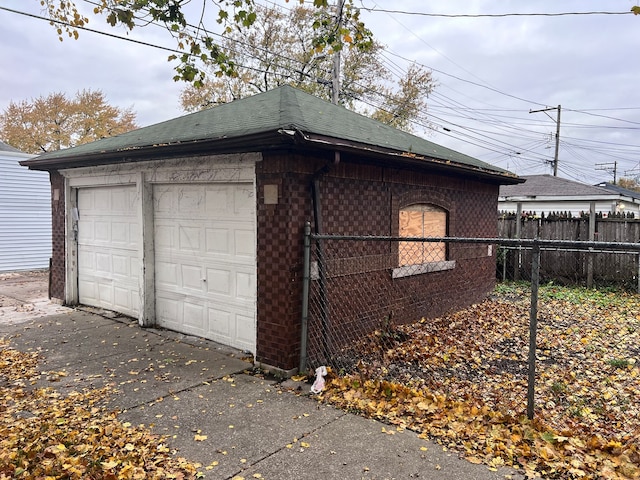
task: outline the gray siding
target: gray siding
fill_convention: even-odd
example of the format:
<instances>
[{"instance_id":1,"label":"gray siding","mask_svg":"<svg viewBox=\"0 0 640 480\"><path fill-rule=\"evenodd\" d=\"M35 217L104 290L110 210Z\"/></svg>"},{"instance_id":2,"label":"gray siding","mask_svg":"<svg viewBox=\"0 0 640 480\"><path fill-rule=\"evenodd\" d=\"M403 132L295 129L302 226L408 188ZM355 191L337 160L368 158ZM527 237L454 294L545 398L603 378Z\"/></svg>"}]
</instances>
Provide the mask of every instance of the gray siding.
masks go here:
<instances>
[{"instance_id":1,"label":"gray siding","mask_svg":"<svg viewBox=\"0 0 640 480\"><path fill-rule=\"evenodd\" d=\"M19 165L19 161L33 157L30 155L7 151L0 151L0 272L48 268L51 254L51 197L48 172L32 171Z\"/></svg>"}]
</instances>

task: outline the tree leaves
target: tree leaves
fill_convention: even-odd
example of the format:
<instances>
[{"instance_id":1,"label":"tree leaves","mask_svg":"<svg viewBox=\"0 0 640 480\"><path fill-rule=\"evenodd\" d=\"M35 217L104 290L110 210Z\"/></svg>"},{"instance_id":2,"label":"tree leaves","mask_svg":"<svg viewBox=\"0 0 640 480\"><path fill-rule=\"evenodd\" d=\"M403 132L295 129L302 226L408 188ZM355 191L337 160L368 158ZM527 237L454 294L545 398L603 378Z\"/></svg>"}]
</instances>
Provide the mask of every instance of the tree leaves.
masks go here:
<instances>
[{"instance_id":1,"label":"tree leaves","mask_svg":"<svg viewBox=\"0 0 640 480\"><path fill-rule=\"evenodd\" d=\"M138 479L195 478L198 466L172 456L161 437L151 434L146 428L118 421L116 413L107 411L99 404L110 392L109 388L79 392L72 391L65 398L51 388L31 388L27 385L38 377L36 355L19 352L4 343L0 343L0 478L8 478L123 479Z\"/></svg>"},{"instance_id":2,"label":"tree leaves","mask_svg":"<svg viewBox=\"0 0 640 480\"><path fill-rule=\"evenodd\" d=\"M537 366L536 419L530 422L526 417L526 360L528 353L528 312L527 293L518 286L509 290L501 285L503 294L462 311L439 319L396 328L399 332L394 343L383 342L376 334L361 341L357 347L361 360L357 370L350 375L331 379L323 398L328 401L396 425L412 428L449 446L455 446L477 464L479 460L493 468L505 465L522 468L530 475L569 478L595 477L610 478L640 478L640 410L634 401L640 394L640 371L636 365L640 335L640 297L634 295L547 286L540 290Z\"/></svg>"},{"instance_id":3,"label":"tree leaves","mask_svg":"<svg viewBox=\"0 0 640 480\"><path fill-rule=\"evenodd\" d=\"M45 97L41 96L30 101L11 102L0 116L0 137L9 144L27 153L37 154L75 146L103 138L120 134L136 128L135 115L130 109L122 109L109 105L101 91L83 90L78 92L74 99L69 99L64 93L53 93Z\"/></svg>"}]
</instances>

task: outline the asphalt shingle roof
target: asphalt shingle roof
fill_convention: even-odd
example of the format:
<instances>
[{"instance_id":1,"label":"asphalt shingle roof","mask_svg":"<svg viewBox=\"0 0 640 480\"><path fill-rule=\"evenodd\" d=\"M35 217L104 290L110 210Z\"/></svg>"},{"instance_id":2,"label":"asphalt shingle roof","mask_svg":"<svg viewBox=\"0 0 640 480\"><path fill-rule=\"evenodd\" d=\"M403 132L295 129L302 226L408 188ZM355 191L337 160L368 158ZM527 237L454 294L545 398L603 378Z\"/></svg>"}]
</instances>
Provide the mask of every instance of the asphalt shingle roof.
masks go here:
<instances>
[{"instance_id":1,"label":"asphalt shingle roof","mask_svg":"<svg viewBox=\"0 0 640 480\"><path fill-rule=\"evenodd\" d=\"M534 175L519 177L526 182L516 185L502 185L498 195L508 197L523 197L574 196L612 195L612 192L602 187L589 185L549 175Z\"/></svg>"},{"instance_id":2,"label":"asphalt shingle roof","mask_svg":"<svg viewBox=\"0 0 640 480\"><path fill-rule=\"evenodd\" d=\"M24 164L34 167L41 163L59 160L62 168L65 160L108 153L127 152L155 147L240 138L263 133L292 130L306 134L323 136L334 140L336 145L343 141L390 150L406 156L418 155L493 174L515 177L507 171L471 157L386 125L342 107L330 103L289 86L283 86L264 93L142 128L123 134L64 150L46 153Z\"/></svg>"},{"instance_id":3,"label":"asphalt shingle roof","mask_svg":"<svg viewBox=\"0 0 640 480\"><path fill-rule=\"evenodd\" d=\"M1 141L0 142L0 152L6 152L19 153L23 153L18 149L13 147Z\"/></svg>"},{"instance_id":4,"label":"asphalt shingle roof","mask_svg":"<svg viewBox=\"0 0 640 480\"><path fill-rule=\"evenodd\" d=\"M626 196L637 199L640 199L640 192L635 191L624 188L614 184L608 183L600 184L596 186L603 188L612 192L615 194Z\"/></svg>"}]
</instances>

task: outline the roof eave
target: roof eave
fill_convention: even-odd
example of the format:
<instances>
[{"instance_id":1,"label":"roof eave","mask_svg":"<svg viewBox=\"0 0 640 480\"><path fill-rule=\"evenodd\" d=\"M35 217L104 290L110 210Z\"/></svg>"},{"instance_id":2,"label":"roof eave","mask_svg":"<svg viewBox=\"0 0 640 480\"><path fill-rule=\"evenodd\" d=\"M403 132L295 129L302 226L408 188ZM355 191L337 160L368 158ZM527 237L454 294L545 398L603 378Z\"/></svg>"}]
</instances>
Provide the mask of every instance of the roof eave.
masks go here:
<instances>
[{"instance_id":1,"label":"roof eave","mask_svg":"<svg viewBox=\"0 0 640 480\"><path fill-rule=\"evenodd\" d=\"M132 147L110 151L102 151L85 154L74 154L67 156L61 156L50 159L40 159L36 158L20 162L21 165L26 166L33 170L51 170L131 162L143 161L155 158L167 158L177 154L198 155L209 153L233 153L259 150L265 148L277 148L291 143L286 137L276 132L271 131L248 136L225 138L206 139Z\"/></svg>"},{"instance_id":2,"label":"roof eave","mask_svg":"<svg viewBox=\"0 0 640 480\"><path fill-rule=\"evenodd\" d=\"M87 154L74 154L47 159L32 158L19 163L33 170L52 170L120 163L134 162L185 154L200 155L208 153L236 153L277 148L294 144L309 146L321 149L357 153L376 157L386 162L391 158L399 164L432 168L444 171L459 172L487 179L505 185L523 183L524 179L509 174L424 155L408 152L316 134L309 132L303 132L295 126L286 126L274 130L236 137L227 137L139 146L109 151L100 151Z\"/></svg>"},{"instance_id":3,"label":"roof eave","mask_svg":"<svg viewBox=\"0 0 640 480\"><path fill-rule=\"evenodd\" d=\"M297 140L305 143L312 144L320 148L370 155L387 159L391 157L397 162L402 164L423 167L428 166L435 169L446 171L464 172L475 176L493 180L505 185L524 183L524 179L511 174L481 168L448 160L410 152L404 152L393 149L336 138L298 131Z\"/></svg>"}]
</instances>

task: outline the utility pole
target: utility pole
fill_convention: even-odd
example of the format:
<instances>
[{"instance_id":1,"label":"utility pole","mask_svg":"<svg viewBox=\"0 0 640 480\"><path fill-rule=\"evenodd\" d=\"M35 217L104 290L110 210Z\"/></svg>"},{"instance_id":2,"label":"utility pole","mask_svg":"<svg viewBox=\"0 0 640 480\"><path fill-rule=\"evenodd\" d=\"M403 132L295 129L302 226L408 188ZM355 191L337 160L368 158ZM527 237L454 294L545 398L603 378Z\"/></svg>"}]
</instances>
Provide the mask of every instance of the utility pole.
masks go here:
<instances>
[{"instance_id":1,"label":"utility pole","mask_svg":"<svg viewBox=\"0 0 640 480\"><path fill-rule=\"evenodd\" d=\"M613 162L597 164L595 166L596 171L597 170L601 170L606 171L613 174L613 184L616 185L617 183L617 161Z\"/></svg>"},{"instance_id":2,"label":"utility pole","mask_svg":"<svg viewBox=\"0 0 640 480\"><path fill-rule=\"evenodd\" d=\"M561 104L556 107L549 107L544 109L534 110L530 110L530 112L528 113L545 112L553 110L557 110L556 128L555 145L555 152L553 164L553 175L557 177L558 165L559 148L560 130L561 108Z\"/></svg>"},{"instance_id":3,"label":"utility pole","mask_svg":"<svg viewBox=\"0 0 640 480\"><path fill-rule=\"evenodd\" d=\"M633 178L636 182L637 183L640 178L640 167L636 167L633 169L624 171L624 175Z\"/></svg>"},{"instance_id":4,"label":"utility pole","mask_svg":"<svg viewBox=\"0 0 640 480\"><path fill-rule=\"evenodd\" d=\"M340 81L341 48L334 52L332 75L332 103L339 105ZM338 33L337 37L339 42L341 41L342 20L345 0L338 0L337 7L337 24L336 28Z\"/></svg>"}]
</instances>

